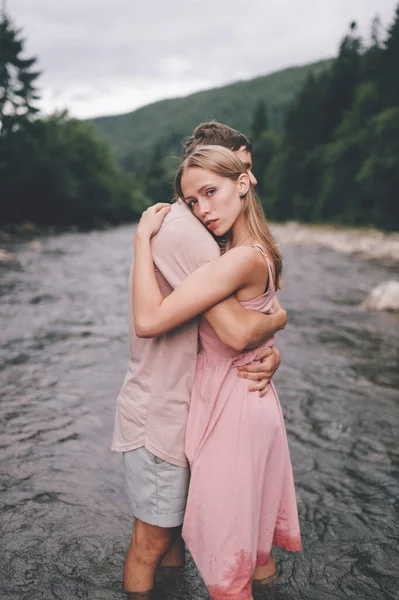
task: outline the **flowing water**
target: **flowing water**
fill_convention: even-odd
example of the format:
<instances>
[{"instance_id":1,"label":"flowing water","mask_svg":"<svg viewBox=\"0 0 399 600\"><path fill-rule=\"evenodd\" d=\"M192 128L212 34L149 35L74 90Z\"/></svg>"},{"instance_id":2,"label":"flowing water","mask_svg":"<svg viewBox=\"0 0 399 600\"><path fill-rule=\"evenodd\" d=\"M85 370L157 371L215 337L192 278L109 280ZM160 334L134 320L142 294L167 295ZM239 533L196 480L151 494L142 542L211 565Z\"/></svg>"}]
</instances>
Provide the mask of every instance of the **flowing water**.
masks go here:
<instances>
[{"instance_id":1,"label":"flowing water","mask_svg":"<svg viewBox=\"0 0 399 600\"><path fill-rule=\"evenodd\" d=\"M25 600L122 599L121 586L123 563L130 537L131 517L124 491L121 457L109 451L116 397L127 366L127 276L131 258L133 227L123 227L107 231L42 237L41 242L2 241L2 246L15 253L15 259L1 264L2 382L1 388L0 537L0 600ZM295 475L304 548L300 554L276 553L282 572L281 580L266 597L278 600L378 600L399 598L398 458L399 420L399 314L361 312L358 306L372 287L395 276L397 265L392 259L366 260L365 256L342 254L316 244L282 244L285 263L285 288L280 299L289 312L289 326L276 338L284 360L275 378L285 416ZM189 559L176 598L180 600L197 600L208 597L193 564Z\"/></svg>"}]
</instances>

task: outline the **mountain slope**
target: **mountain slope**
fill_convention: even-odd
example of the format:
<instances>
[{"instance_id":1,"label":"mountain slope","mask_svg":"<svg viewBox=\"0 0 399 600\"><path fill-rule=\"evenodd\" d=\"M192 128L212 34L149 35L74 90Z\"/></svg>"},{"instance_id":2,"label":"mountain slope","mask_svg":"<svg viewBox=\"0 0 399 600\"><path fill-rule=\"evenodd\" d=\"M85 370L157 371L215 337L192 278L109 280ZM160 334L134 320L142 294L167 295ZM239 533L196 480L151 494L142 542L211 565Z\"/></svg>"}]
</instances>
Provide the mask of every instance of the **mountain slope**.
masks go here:
<instances>
[{"instance_id":1,"label":"mountain slope","mask_svg":"<svg viewBox=\"0 0 399 600\"><path fill-rule=\"evenodd\" d=\"M151 159L156 146L161 145L165 149L179 153L182 139L189 135L195 126L201 122L214 119L228 124L249 135L255 106L260 100L264 100L268 108L269 124L278 131L282 126L285 109L310 73L317 74L329 67L332 60L325 60L308 65L290 68L246 81L242 81L222 87L195 93L186 97L159 101L126 114L96 118L92 120L98 132L108 139L120 160L126 159L134 169L145 167Z\"/></svg>"}]
</instances>

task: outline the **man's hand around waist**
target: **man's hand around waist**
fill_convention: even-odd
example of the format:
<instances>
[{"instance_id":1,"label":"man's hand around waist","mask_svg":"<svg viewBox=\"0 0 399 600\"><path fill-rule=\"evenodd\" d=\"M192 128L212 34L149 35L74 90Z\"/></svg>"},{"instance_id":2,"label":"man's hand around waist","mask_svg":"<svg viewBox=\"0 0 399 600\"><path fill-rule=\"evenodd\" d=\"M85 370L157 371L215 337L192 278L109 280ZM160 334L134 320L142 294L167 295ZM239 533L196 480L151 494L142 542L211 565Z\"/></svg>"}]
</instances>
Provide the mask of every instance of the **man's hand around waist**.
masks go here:
<instances>
[{"instance_id":1,"label":"man's hand around waist","mask_svg":"<svg viewBox=\"0 0 399 600\"><path fill-rule=\"evenodd\" d=\"M284 329L287 323L288 316L286 310L282 308L282 307L276 295L273 300L272 311L272 313L276 316L278 316L279 325L279 329Z\"/></svg>"},{"instance_id":2,"label":"man's hand around waist","mask_svg":"<svg viewBox=\"0 0 399 600\"><path fill-rule=\"evenodd\" d=\"M254 361L250 364L238 367L238 377L247 379L258 382L249 386L249 391L259 391L259 396L262 397L268 392L270 383L274 374L280 365L281 357L279 350L274 346L272 347L268 347L261 350Z\"/></svg>"}]
</instances>

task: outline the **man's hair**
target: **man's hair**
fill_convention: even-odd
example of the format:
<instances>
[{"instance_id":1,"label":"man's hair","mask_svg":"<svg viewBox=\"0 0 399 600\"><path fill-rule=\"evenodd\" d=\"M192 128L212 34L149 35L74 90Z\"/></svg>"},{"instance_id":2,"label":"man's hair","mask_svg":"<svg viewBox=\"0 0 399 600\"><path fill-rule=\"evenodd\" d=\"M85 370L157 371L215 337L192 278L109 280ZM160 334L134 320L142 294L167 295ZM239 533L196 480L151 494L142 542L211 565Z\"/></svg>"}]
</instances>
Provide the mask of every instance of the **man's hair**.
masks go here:
<instances>
[{"instance_id":1,"label":"man's hair","mask_svg":"<svg viewBox=\"0 0 399 600\"><path fill-rule=\"evenodd\" d=\"M191 136L187 139L183 147L181 160L183 161L195 150L201 146L215 145L224 147L233 151L237 151L244 146L248 152L252 153L252 145L246 136L234 129L224 124L214 121L199 124Z\"/></svg>"}]
</instances>

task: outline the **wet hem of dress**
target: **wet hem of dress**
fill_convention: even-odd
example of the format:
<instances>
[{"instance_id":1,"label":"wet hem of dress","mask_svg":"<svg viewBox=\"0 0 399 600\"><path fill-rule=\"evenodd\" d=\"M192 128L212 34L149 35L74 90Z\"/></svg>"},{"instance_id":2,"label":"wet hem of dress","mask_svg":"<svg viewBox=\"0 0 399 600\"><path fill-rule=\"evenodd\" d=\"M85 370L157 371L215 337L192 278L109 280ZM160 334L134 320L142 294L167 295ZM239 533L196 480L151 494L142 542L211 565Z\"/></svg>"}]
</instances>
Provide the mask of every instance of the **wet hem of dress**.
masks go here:
<instances>
[{"instance_id":1,"label":"wet hem of dress","mask_svg":"<svg viewBox=\"0 0 399 600\"><path fill-rule=\"evenodd\" d=\"M296 552L302 550L302 546L301 539L300 535L294 535L292 536L277 536L273 538L272 546L278 547L290 552Z\"/></svg>"},{"instance_id":2,"label":"wet hem of dress","mask_svg":"<svg viewBox=\"0 0 399 600\"><path fill-rule=\"evenodd\" d=\"M211 589L208 588L209 593L212 599L213 600L250 600L252 595L252 590L248 593L232 596L228 594L224 595L214 594L213 595Z\"/></svg>"}]
</instances>

